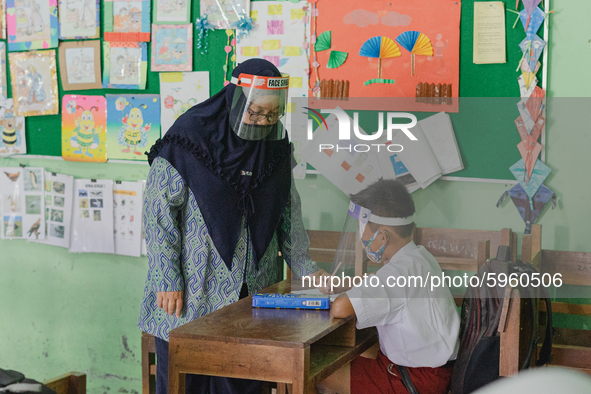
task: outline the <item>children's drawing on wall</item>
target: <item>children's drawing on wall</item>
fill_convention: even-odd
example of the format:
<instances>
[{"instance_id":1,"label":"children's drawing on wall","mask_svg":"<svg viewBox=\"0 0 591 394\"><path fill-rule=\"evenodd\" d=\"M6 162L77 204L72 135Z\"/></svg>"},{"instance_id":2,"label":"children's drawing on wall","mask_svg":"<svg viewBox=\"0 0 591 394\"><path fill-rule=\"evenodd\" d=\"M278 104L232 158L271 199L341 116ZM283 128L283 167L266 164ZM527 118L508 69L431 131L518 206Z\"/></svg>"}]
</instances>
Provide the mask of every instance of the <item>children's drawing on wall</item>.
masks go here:
<instances>
[{"instance_id":1,"label":"children's drawing on wall","mask_svg":"<svg viewBox=\"0 0 591 394\"><path fill-rule=\"evenodd\" d=\"M135 32L141 32L142 28L142 7L143 5L141 1L113 1L113 31L122 33Z\"/></svg>"},{"instance_id":2,"label":"children's drawing on wall","mask_svg":"<svg viewBox=\"0 0 591 394\"><path fill-rule=\"evenodd\" d=\"M16 17L16 36L13 42L23 42L41 40L51 40L50 23L50 5L48 0L15 0L14 2Z\"/></svg>"},{"instance_id":3,"label":"children's drawing on wall","mask_svg":"<svg viewBox=\"0 0 591 394\"><path fill-rule=\"evenodd\" d=\"M132 89L145 89L146 85L147 71L147 44L144 42L109 42L105 41L103 44L104 61L103 80L103 88Z\"/></svg>"},{"instance_id":4,"label":"children's drawing on wall","mask_svg":"<svg viewBox=\"0 0 591 394\"><path fill-rule=\"evenodd\" d=\"M192 25L154 25L152 27L152 63L151 67L152 71L192 71Z\"/></svg>"},{"instance_id":5,"label":"children's drawing on wall","mask_svg":"<svg viewBox=\"0 0 591 394\"><path fill-rule=\"evenodd\" d=\"M96 0L59 0L59 39L90 38L98 38L100 33L99 22L99 11L100 3Z\"/></svg>"},{"instance_id":6,"label":"children's drawing on wall","mask_svg":"<svg viewBox=\"0 0 591 394\"><path fill-rule=\"evenodd\" d=\"M249 16L249 11L250 1L244 0L200 0L200 11L202 15L207 14L207 21L212 24L218 29L232 29L232 24L239 21L241 16Z\"/></svg>"},{"instance_id":7,"label":"children's drawing on wall","mask_svg":"<svg viewBox=\"0 0 591 394\"><path fill-rule=\"evenodd\" d=\"M0 42L0 95L0 99L7 98L7 81L6 60L6 46L4 42ZM3 0L0 0L0 10L2 9L1 5ZM2 20L2 16L0 14L0 20Z\"/></svg>"},{"instance_id":8,"label":"children's drawing on wall","mask_svg":"<svg viewBox=\"0 0 591 394\"><path fill-rule=\"evenodd\" d=\"M106 101L104 97L100 96L88 96L66 95L63 98L62 127L62 157L67 160L76 161L106 162L106 146Z\"/></svg>"},{"instance_id":9,"label":"children's drawing on wall","mask_svg":"<svg viewBox=\"0 0 591 394\"><path fill-rule=\"evenodd\" d=\"M177 22L188 22L190 9L189 8L190 2L187 0L157 0L155 8L154 23Z\"/></svg>"},{"instance_id":10,"label":"children's drawing on wall","mask_svg":"<svg viewBox=\"0 0 591 394\"><path fill-rule=\"evenodd\" d=\"M96 83L95 67L95 50L91 47L83 47L81 48L67 48L65 51L65 57L66 61L68 84L75 84Z\"/></svg>"},{"instance_id":11,"label":"children's drawing on wall","mask_svg":"<svg viewBox=\"0 0 591 394\"><path fill-rule=\"evenodd\" d=\"M55 65L55 52L52 50L48 51L11 53L9 55L11 75L13 91L13 97L16 97L15 108L16 115L30 116L49 114L54 114L58 112L57 93L57 81Z\"/></svg>"},{"instance_id":12,"label":"children's drawing on wall","mask_svg":"<svg viewBox=\"0 0 591 394\"><path fill-rule=\"evenodd\" d=\"M13 99L8 99L6 100L0 100L0 128L1 132L0 147L0 156L6 156L14 154L26 154L25 129L25 121L23 116L15 116L13 109Z\"/></svg>"},{"instance_id":13,"label":"children's drawing on wall","mask_svg":"<svg viewBox=\"0 0 591 394\"><path fill-rule=\"evenodd\" d=\"M141 48L115 47L111 47L111 79L112 83L117 84L138 85L140 82L139 70L141 61Z\"/></svg>"},{"instance_id":14,"label":"children's drawing on wall","mask_svg":"<svg viewBox=\"0 0 591 394\"><path fill-rule=\"evenodd\" d=\"M100 41L88 41L73 41L61 42L59 48L61 84L63 90L75 90L98 89L102 89L100 54Z\"/></svg>"},{"instance_id":15,"label":"children's drawing on wall","mask_svg":"<svg viewBox=\"0 0 591 394\"><path fill-rule=\"evenodd\" d=\"M168 73L164 73L160 74L160 93L162 101L161 104L161 119L162 135L164 135L180 115L184 113L193 106L204 101L209 98L209 72Z\"/></svg>"},{"instance_id":16,"label":"children's drawing on wall","mask_svg":"<svg viewBox=\"0 0 591 394\"><path fill-rule=\"evenodd\" d=\"M154 144L160 136L160 108L159 95L107 95L107 119L108 134L107 132L109 159L148 160L144 154L145 148Z\"/></svg>"}]
</instances>

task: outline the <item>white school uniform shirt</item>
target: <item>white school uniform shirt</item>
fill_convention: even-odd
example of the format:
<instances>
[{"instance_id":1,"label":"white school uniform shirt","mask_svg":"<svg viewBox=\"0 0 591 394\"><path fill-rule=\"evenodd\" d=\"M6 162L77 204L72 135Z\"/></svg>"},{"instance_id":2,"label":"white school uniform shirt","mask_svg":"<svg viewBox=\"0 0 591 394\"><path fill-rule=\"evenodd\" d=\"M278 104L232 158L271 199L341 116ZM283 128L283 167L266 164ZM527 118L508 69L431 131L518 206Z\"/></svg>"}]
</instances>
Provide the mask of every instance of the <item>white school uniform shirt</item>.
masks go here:
<instances>
[{"instance_id":1,"label":"white school uniform shirt","mask_svg":"<svg viewBox=\"0 0 591 394\"><path fill-rule=\"evenodd\" d=\"M357 317L356 327L360 329L375 326L378 332L380 348L383 354L395 364L410 367L439 367L456 358L459 345L460 318L451 293L447 287L430 288L431 277L437 275L440 279L442 271L436 259L422 246L418 246L412 241L397 252L386 264L375 273L379 280L379 286L371 287L368 276L367 286L353 287L347 293ZM387 277L408 277L419 276L425 279L430 276L426 287L408 285L404 287L388 286Z\"/></svg>"}]
</instances>

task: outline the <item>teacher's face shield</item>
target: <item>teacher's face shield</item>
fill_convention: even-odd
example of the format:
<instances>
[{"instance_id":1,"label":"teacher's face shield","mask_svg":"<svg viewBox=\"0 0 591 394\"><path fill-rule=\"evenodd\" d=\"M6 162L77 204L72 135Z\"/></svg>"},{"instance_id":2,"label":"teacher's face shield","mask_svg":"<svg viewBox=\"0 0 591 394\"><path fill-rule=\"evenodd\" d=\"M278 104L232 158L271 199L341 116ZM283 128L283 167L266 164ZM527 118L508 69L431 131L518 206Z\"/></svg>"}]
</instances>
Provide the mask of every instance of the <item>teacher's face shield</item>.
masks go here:
<instances>
[{"instance_id":1,"label":"teacher's face shield","mask_svg":"<svg viewBox=\"0 0 591 394\"><path fill-rule=\"evenodd\" d=\"M279 77L269 77L246 74L240 74L238 78L232 78L232 83L237 84L232 102L231 115L231 126L236 135L245 140L264 140L271 141L280 140L285 137L284 117L288 94L289 77L286 73Z\"/></svg>"}]
</instances>

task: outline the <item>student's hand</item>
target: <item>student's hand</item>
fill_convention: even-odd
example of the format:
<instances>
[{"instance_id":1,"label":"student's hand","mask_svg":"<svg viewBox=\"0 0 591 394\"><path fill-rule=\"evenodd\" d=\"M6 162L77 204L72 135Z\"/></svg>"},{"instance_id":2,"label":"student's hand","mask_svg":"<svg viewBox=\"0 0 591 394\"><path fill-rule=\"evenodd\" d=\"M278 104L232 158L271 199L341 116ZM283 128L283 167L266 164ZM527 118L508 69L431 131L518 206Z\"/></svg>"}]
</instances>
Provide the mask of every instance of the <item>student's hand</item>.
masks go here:
<instances>
[{"instance_id":1,"label":"student's hand","mask_svg":"<svg viewBox=\"0 0 591 394\"><path fill-rule=\"evenodd\" d=\"M157 301L158 307L163 309L165 313L171 316L176 312L176 317L180 319L183 302L183 291L174 291L170 292L158 292Z\"/></svg>"}]
</instances>

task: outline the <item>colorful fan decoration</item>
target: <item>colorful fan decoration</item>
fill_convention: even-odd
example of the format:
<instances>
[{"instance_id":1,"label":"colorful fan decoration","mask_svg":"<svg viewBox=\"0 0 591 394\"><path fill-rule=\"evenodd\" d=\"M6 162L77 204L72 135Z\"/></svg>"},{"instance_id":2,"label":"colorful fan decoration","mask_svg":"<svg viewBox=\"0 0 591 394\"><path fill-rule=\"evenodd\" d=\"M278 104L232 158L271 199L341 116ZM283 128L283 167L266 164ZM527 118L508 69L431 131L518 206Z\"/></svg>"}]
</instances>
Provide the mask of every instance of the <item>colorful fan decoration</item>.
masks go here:
<instances>
[{"instance_id":1,"label":"colorful fan decoration","mask_svg":"<svg viewBox=\"0 0 591 394\"><path fill-rule=\"evenodd\" d=\"M415 55L433 56L433 48L430 39L424 34L417 31L407 31L400 34L396 39L399 44L411 53L411 75L414 75L415 65Z\"/></svg>"},{"instance_id":2,"label":"colorful fan decoration","mask_svg":"<svg viewBox=\"0 0 591 394\"><path fill-rule=\"evenodd\" d=\"M378 58L378 78L364 82L366 86L372 83L394 83L394 80L382 79L382 65L381 60L385 58L393 58L402 56L400 50L397 44L390 38L382 36L375 36L364 42L360 49L359 55L363 57L374 58Z\"/></svg>"},{"instance_id":3,"label":"colorful fan decoration","mask_svg":"<svg viewBox=\"0 0 591 394\"><path fill-rule=\"evenodd\" d=\"M327 65L327 68L332 69L340 67L345 61L347 58L348 54L347 52L331 50L329 58Z\"/></svg>"},{"instance_id":4,"label":"colorful fan decoration","mask_svg":"<svg viewBox=\"0 0 591 394\"><path fill-rule=\"evenodd\" d=\"M314 44L314 50L317 52L327 50L331 48L331 31L325 31L318 36L315 43Z\"/></svg>"}]
</instances>

